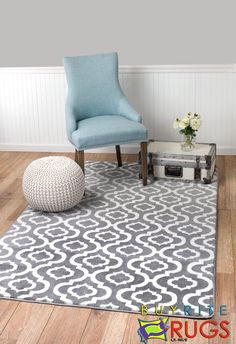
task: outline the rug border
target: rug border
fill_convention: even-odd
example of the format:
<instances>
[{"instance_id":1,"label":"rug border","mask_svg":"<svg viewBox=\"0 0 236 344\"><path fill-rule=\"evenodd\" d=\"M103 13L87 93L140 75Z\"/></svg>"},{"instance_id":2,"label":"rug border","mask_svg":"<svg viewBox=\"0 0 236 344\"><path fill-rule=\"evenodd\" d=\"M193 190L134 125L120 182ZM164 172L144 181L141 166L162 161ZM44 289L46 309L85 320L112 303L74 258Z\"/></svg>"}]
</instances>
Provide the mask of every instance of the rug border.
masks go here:
<instances>
[{"instance_id":1,"label":"rug border","mask_svg":"<svg viewBox=\"0 0 236 344\"><path fill-rule=\"evenodd\" d=\"M216 273L217 275L217 271L218 243L218 226L219 222L218 218L219 214L219 209L218 205L219 199L219 171L217 167L216 169L217 178L212 182L217 184L216 212L215 235L215 247L214 272L214 281L213 298L214 304L213 313L208 316L192 316L167 314L165 313L158 315L155 313L148 313L148 315L157 316L162 316L172 318L197 319L195 320L211 319L215 316L216 295L216 291L217 283L216 285L217 278ZM0 296L0 300L10 301L14 301L37 304L57 306L68 307L76 308L93 309L101 311L116 312L132 314L139 314L142 316L141 312L135 311L124 310L120 310L105 308L77 305L70 304L52 303L34 300L14 298L8 297L10 298ZM30 209L34 210L28 205L27 204L15 221L8 227L0 237L1 239L5 234L12 226L26 209ZM115 161L97 160L86 160L85 163L95 162L100 163L104 162L115 163ZM125 162L122 164L133 165L139 164L134 162L131 163ZM153 183L153 179L148 178L151 180L151 184ZM193 181L187 181L185 182L195 182ZM164 177L159 179L165 179ZM171 180L176 180L172 178Z\"/></svg>"}]
</instances>

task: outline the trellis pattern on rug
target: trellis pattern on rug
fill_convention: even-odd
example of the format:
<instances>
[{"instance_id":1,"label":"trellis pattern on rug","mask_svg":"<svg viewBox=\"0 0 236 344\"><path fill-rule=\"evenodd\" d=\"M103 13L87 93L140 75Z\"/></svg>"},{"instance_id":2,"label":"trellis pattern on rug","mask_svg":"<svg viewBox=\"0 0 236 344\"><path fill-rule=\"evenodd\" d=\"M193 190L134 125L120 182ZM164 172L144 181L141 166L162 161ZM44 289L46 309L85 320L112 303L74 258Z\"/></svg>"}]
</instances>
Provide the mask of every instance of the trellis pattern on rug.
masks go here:
<instances>
[{"instance_id":1,"label":"trellis pattern on rug","mask_svg":"<svg viewBox=\"0 0 236 344\"><path fill-rule=\"evenodd\" d=\"M44 213L27 208L0 240L0 297L4 298L114 310L118 311L139 312L142 304L147 305L151 314L155 312L155 305L164 305L163 314L171 315L170 305L177 305L176 315L184 315L184 305L191 305L195 317L208 317L208 305L214 305L216 238L217 182L207 185L199 183L170 180L159 180L144 187L138 177L138 164L126 164L117 169L116 164L108 162L88 162L86 168L86 194L80 204L69 211L58 213ZM198 313L201 305L201 314Z\"/></svg>"}]
</instances>

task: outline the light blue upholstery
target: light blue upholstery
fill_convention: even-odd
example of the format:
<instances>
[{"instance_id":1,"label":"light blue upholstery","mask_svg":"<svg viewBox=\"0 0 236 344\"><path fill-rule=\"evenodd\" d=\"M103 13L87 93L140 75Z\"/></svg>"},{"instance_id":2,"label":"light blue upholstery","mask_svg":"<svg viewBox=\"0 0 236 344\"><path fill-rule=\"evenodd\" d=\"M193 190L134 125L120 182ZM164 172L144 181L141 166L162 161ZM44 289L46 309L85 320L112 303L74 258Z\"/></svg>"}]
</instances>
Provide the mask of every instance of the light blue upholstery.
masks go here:
<instances>
[{"instance_id":1,"label":"light blue upholstery","mask_svg":"<svg viewBox=\"0 0 236 344\"><path fill-rule=\"evenodd\" d=\"M64 64L68 86L68 95L66 103L66 120L67 134L70 141L78 150L82 150L110 145L116 145L138 141L147 141L148 135L147 130L141 123L141 116L132 108L120 87L118 77L118 57L116 53L104 54L75 57L64 57Z\"/></svg>"},{"instance_id":2,"label":"light blue upholstery","mask_svg":"<svg viewBox=\"0 0 236 344\"><path fill-rule=\"evenodd\" d=\"M115 144L118 145L131 142L129 141L141 141L146 140L147 135L146 130L142 124L138 122L132 121L123 116L119 115L119 116L114 115L110 116L106 115L104 116L99 116L86 119L79 121L78 129L72 133L72 142L76 147L80 147L80 149L93 148L104 146L104 144L109 145Z\"/></svg>"}]
</instances>

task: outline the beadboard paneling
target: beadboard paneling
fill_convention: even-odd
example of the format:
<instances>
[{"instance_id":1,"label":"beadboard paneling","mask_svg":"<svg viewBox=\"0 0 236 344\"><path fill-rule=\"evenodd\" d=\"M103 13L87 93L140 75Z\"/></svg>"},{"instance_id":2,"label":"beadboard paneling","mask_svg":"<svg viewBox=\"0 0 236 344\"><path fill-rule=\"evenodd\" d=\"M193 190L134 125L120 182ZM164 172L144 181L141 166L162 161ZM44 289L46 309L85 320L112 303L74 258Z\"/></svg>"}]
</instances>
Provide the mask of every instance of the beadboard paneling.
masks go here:
<instances>
[{"instance_id":1,"label":"beadboard paneling","mask_svg":"<svg viewBox=\"0 0 236 344\"><path fill-rule=\"evenodd\" d=\"M162 140L180 140L180 135L172 127L173 119L190 111L200 113L203 118L203 124L198 136L198 140L204 142L216 142L218 146L218 152L224 154L236 154L236 138L235 134L236 128L235 120L236 116L236 79L235 66L229 65L213 66L120 66L120 80L122 88L135 108L142 114L144 123L149 130L150 137ZM65 120L64 107L67 89L63 67L45 68L0 68L0 150L11 150L66 151L73 149L65 136ZM138 149L134 146L122 148L126 151L133 151ZM111 148L104 148L103 151L109 151Z\"/></svg>"}]
</instances>

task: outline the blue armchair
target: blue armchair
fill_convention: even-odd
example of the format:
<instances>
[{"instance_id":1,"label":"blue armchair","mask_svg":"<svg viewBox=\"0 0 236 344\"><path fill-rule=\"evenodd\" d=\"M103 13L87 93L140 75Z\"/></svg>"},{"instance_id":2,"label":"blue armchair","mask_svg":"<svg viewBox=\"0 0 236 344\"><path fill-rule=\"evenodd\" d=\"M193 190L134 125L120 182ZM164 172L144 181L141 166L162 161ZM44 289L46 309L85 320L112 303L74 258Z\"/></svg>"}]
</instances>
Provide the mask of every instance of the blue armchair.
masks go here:
<instances>
[{"instance_id":1,"label":"blue armchair","mask_svg":"<svg viewBox=\"0 0 236 344\"><path fill-rule=\"evenodd\" d=\"M116 145L116 150L118 166L122 165L120 150L120 145L135 142L141 142L141 159L143 184L147 185L147 146L148 132L141 122L141 116L132 108L127 99L121 90L118 78L118 58L117 53L95 55L74 57L64 57L64 65L68 86L68 94L66 104L66 121L67 135L69 140L75 147L75 160L81 167L84 172L84 150L94 148L112 145Z\"/></svg>"}]
</instances>

